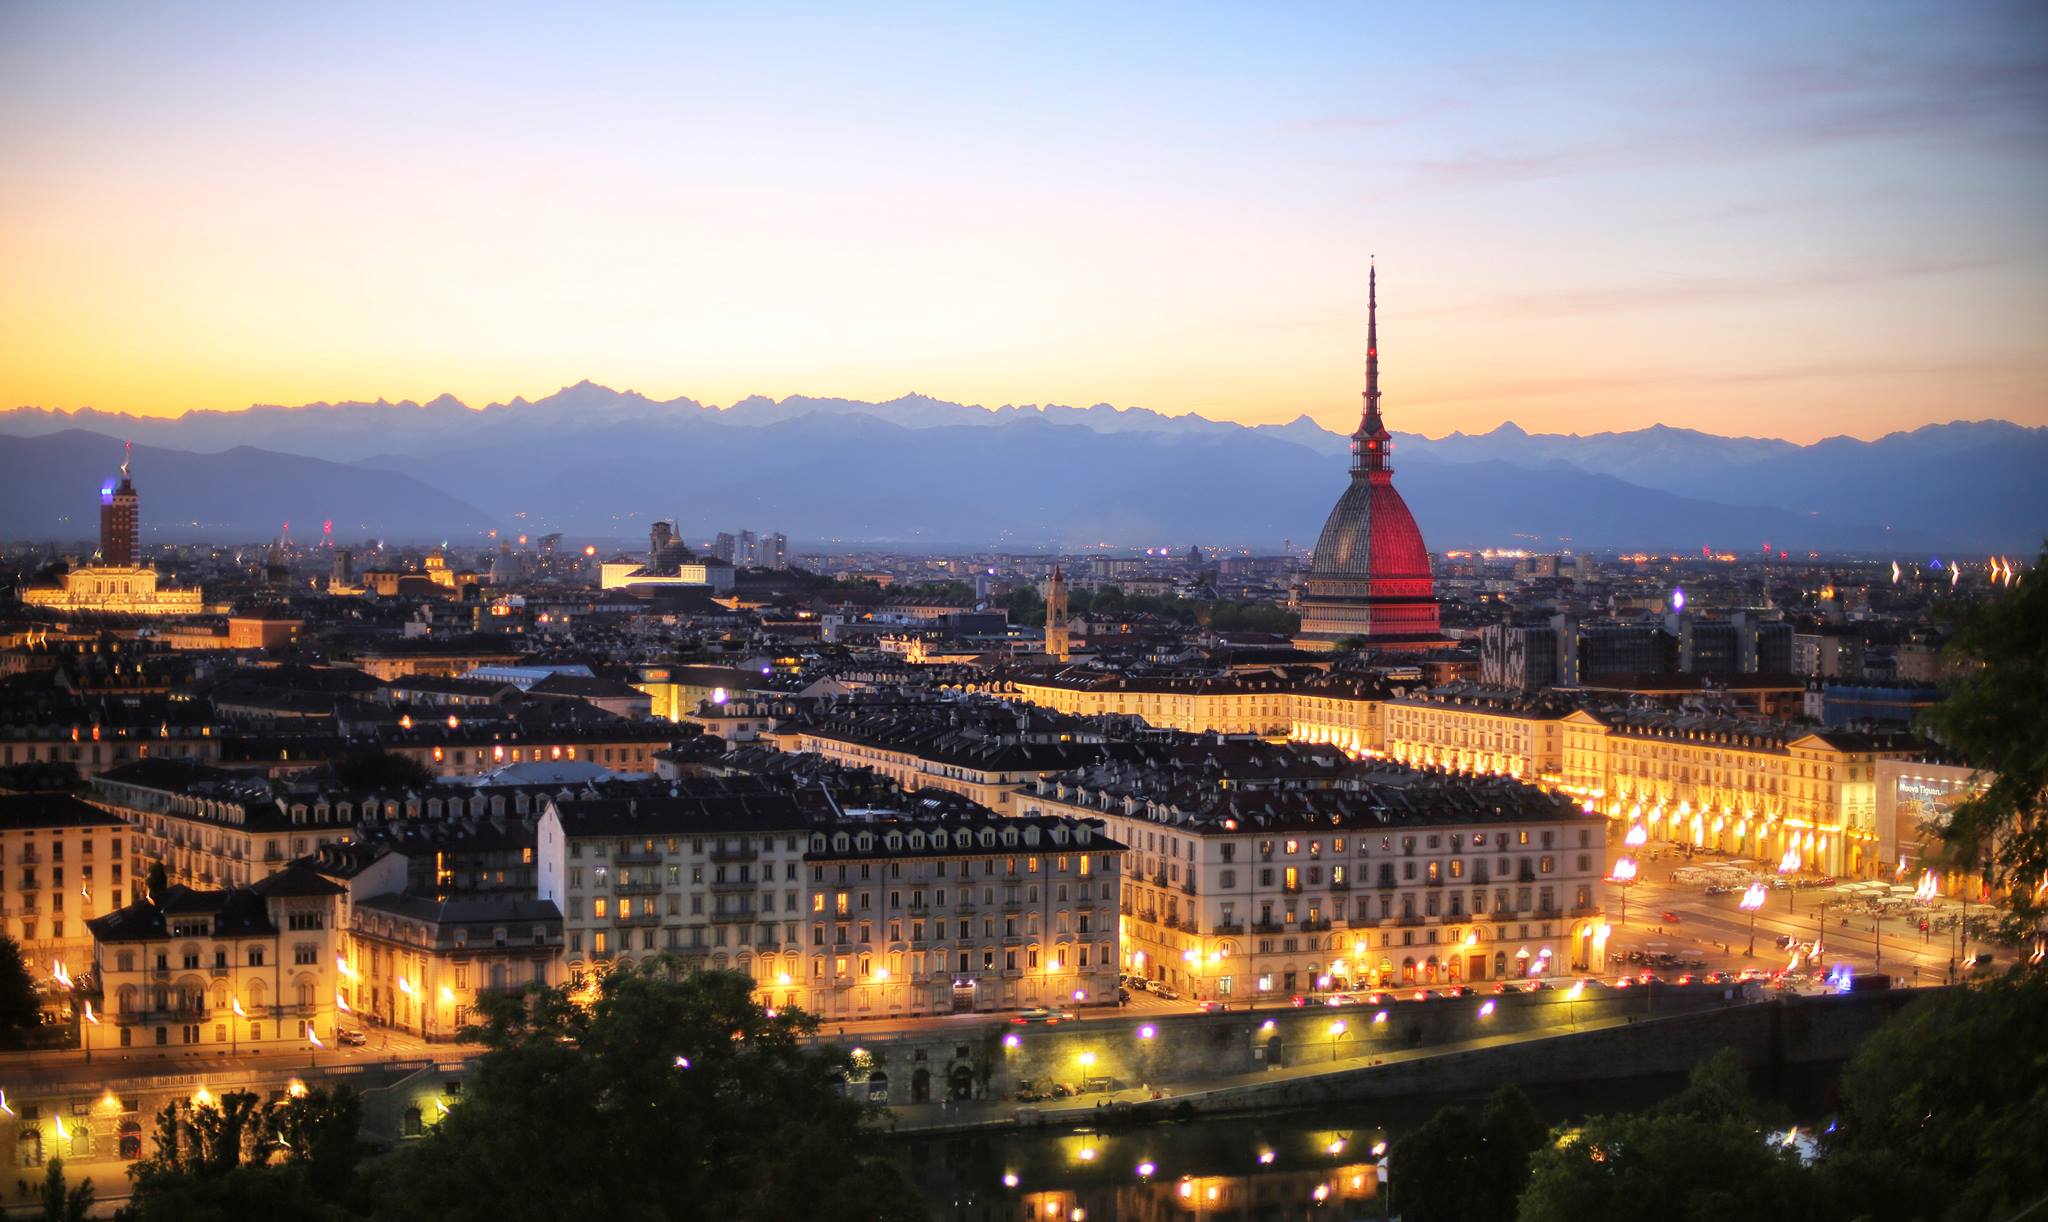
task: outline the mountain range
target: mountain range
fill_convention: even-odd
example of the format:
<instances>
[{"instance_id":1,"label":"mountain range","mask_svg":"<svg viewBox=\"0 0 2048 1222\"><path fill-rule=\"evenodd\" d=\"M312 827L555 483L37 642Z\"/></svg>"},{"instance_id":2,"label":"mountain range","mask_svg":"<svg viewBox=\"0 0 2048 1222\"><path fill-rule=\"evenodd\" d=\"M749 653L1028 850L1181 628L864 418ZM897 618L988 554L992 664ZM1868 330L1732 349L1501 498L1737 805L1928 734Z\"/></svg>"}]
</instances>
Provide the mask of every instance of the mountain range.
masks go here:
<instances>
[{"instance_id":1,"label":"mountain range","mask_svg":"<svg viewBox=\"0 0 2048 1222\"><path fill-rule=\"evenodd\" d=\"M1344 482L1349 440L1304 416L1284 425L1248 426L1138 408L962 405L915 394L880 403L815 397L748 398L722 408L683 398L661 401L584 382L542 398L471 408L452 397L194 412L172 418L20 408L0 413L0 538L84 537L91 533L91 493L120 460L115 438L135 439L146 529L153 538L269 538L282 522L334 521L337 538L469 538L490 527L638 539L653 519L680 517L686 539L741 527L785 531L803 544L1067 546L1161 544L1309 545ZM1901 551L1923 549L2032 551L2048 526L2048 430L1995 421L1956 421L1866 441L1837 437L1808 445L1663 427L1587 435L1531 434L1509 423L1484 434L1396 435L1397 481L1432 546L1621 547Z\"/></svg>"}]
</instances>

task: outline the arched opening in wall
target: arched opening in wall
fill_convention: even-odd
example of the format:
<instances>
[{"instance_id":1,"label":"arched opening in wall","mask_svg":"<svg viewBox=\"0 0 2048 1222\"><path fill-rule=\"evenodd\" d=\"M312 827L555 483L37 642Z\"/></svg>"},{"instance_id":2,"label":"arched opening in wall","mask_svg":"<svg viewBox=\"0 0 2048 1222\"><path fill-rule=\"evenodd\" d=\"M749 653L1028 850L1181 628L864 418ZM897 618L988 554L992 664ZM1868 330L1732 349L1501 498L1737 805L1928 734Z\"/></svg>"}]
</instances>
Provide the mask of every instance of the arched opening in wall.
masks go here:
<instances>
[{"instance_id":1,"label":"arched opening in wall","mask_svg":"<svg viewBox=\"0 0 2048 1222\"><path fill-rule=\"evenodd\" d=\"M1282 1053L1283 1047L1281 1037L1276 1033L1267 1037L1265 1045L1267 1063L1271 1066L1279 1066L1282 1062Z\"/></svg>"},{"instance_id":2,"label":"arched opening in wall","mask_svg":"<svg viewBox=\"0 0 2048 1222\"><path fill-rule=\"evenodd\" d=\"M118 1147L119 1157L125 1161L138 1161L141 1157L141 1130L138 1122L133 1120L123 1120L119 1126Z\"/></svg>"},{"instance_id":3,"label":"arched opening in wall","mask_svg":"<svg viewBox=\"0 0 2048 1222\"><path fill-rule=\"evenodd\" d=\"M1415 959L1411 957L1404 957L1401 967L1401 979L1403 984L1413 985L1417 981L1417 964Z\"/></svg>"},{"instance_id":4,"label":"arched opening in wall","mask_svg":"<svg viewBox=\"0 0 2048 1222\"><path fill-rule=\"evenodd\" d=\"M1458 956L1454 954L1447 957L1444 964L1444 977L1447 982L1456 983L1462 979L1461 963Z\"/></svg>"},{"instance_id":5,"label":"arched opening in wall","mask_svg":"<svg viewBox=\"0 0 2048 1222\"><path fill-rule=\"evenodd\" d=\"M401 1135L405 1137L418 1137L423 1136L423 1119L421 1109L415 1106L407 1108L402 1115L401 1128Z\"/></svg>"},{"instance_id":6,"label":"arched opening in wall","mask_svg":"<svg viewBox=\"0 0 2048 1222\"><path fill-rule=\"evenodd\" d=\"M1433 985L1439 983L1440 964L1437 956L1431 955L1427 959L1424 965L1424 978L1426 983Z\"/></svg>"},{"instance_id":7,"label":"arched opening in wall","mask_svg":"<svg viewBox=\"0 0 2048 1222\"><path fill-rule=\"evenodd\" d=\"M1505 952L1496 952L1493 959L1493 973L1495 978L1500 978L1505 976L1507 972L1507 957Z\"/></svg>"},{"instance_id":8,"label":"arched opening in wall","mask_svg":"<svg viewBox=\"0 0 2048 1222\"><path fill-rule=\"evenodd\" d=\"M44 1162L42 1136L39 1128L27 1127L20 1132L17 1139L17 1166L24 1168L41 1168Z\"/></svg>"},{"instance_id":9,"label":"arched opening in wall","mask_svg":"<svg viewBox=\"0 0 2048 1222\"><path fill-rule=\"evenodd\" d=\"M950 1099L957 1102L971 1100L973 1096L973 1069L964 1063L952 1067L948 1072L948 1090Z\"/></svg>"},{"instance_id":10,"label":"arched opening in wall","mask_svg":"<svg viewBox=\"0 0 2048 1222\"><path fill-rule=\"evenodd\" d=\"M914 1071L911 1081L911 1102L916 1103L929 1103L931 1094L931 1076L928 1069L921 1067Z\"/></svg>"},{"instance_id":11,"label":"arched opening in wall","mask_svg":"<svg viewBox=\"0 0 2048 1222\"><path fill-rule=\"evenodd\" d=\"M867 1096L870 1102L884 1103L888 1102L890 1082L886 1073L879 1071L870 1073L867 1083Z\"/></svg>"}]
</instances>

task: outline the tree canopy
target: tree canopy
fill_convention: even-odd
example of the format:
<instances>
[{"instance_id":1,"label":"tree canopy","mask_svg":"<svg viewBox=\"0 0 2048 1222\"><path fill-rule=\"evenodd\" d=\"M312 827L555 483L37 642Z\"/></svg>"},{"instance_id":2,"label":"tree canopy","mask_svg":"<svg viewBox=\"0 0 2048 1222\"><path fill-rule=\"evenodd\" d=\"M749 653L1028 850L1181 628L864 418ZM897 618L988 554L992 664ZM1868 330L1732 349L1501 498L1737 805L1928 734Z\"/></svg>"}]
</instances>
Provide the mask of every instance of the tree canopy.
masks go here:
<instances>
[{"instance_id":1,"label":"tree canopy","mask_svg":"<svg viewBox=\"0 0 2048 1222\"><path fill-rule=\"evenodd\" d=\"M2024 580L1958 612L1959 628L1948 649L1959 670L1944 700L1926 715L1927 727L1980 771L1988 786L1958 806L1941 834L1947 857L1957 867L1981 871L1991 886L2010 889L2012 922L2025 931L2037 928L2048 909L2048 748L2048 548Z\"/></svg>"},{"instance_id":2,"label":"tree canopy","mask_svg":"<svg viewBox=\"0 0 2048 1222\"><path fill-rule=\"evenodd\" d=\"M436 1222L502 1222L508 1218L658 1219L679 1216L748 1220L922 1219L925 1211L892 1167L868 1153L872 1109L844 1094L846 1053L805 1043L817 1020L797 1012L767 1013L753 998L750 978L725 971L672 976L673 965L659 961L604 976L587 1006L561 988L481 999L482 1022L473 1034L488 1047L458 1104L418 1143L402 1150L380 1195Z\"/></svg>"},{"instance_id":3,"label":"tree canopy","mask_svg":"<svg viewBox=\"0 0 2048 1222\"><path fill-rule=\"evenodd\" d=\"M427 768L411 757L381 750L366 749L351 751L333 765L334 778L342 786L359 790L418 789L431 784L434 778Z\"/></svg>"},{"instance_id":4,"label":"tree canopy","mask_svg":"<svg viewBox=\"0 0 2048 1222\"><path fill-rule=\"evenodd\" d=\"M1526 1095L1517 1087L1507 1085L1494 1094L1477 1117L1465 1106L1444 1107L1422 1126L1395 1143L1388 1163L1397 1175L1401 1216L1424 1222L1512 1217L1517 1199L1528 1181L1530 1156L1545 1141L1546 1127Z\"/></svg>"},{"instance_id":5,"label":"tree canopy","mask_svg":"<svg viewBox=\"0 0 2048 1222\"><path fill-rule=\"evenodd\" d=\"M1650 1113L1592 1117L1536 1151L1517 1215L1522 1222L1626 1222L1647 1217L1675 1222L1724 1222L1731 1218L1799 1217L1811 1212L1816 1188L1795 1151L1770 1140L1743 1081L1741 1061L1731 1051L1696 1066L1687 1089Z\"/></svg>"},{"instance_id":6,"label":"tree canopy","mask_svg":"<svg viewBox=\"0 0 2048 1222\"><path fill-rule=\"evenodd\" d=\"M19 1048L39 1031L41 1003L18 943L11 938L0 934L0 1046Z\"/></svg>"}]
</instances>

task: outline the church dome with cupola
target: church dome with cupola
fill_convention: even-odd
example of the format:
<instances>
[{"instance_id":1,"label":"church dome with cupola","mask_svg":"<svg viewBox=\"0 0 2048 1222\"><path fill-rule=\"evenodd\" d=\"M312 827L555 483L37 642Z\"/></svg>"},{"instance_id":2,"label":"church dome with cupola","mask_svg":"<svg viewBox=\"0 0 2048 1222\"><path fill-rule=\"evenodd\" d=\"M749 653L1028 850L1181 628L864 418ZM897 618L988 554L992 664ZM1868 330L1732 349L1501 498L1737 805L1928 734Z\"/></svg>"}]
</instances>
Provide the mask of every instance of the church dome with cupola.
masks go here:
<instances>
[{"instance_id":1,"label":"church dome with cupola","mask_svg":"<svg viewBox=\"0 0 2048 1222\"><path fill-rule=\"evenodd\" d=\"M1377 351L1376 268L1369 275L1368 346L1363 416L1353 438L1350 482L1330 512L1316 544L1300 595L1302 622L1295 644L1304 649L1329 650L1350 639L1373 648L1433 648L1450 643L1441 634L1429 556L1415 519L1391 479L1392 438L1381 417Z\"/></svg>"}]
</instances>

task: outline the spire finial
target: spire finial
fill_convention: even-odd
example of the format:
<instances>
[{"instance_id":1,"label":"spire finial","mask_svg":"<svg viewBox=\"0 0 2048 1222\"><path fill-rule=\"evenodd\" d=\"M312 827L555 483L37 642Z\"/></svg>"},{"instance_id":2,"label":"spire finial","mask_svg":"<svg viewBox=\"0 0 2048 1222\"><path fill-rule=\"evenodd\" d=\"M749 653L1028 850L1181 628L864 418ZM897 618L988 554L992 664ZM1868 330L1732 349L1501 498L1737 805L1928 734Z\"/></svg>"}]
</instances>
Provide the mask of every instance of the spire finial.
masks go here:
<instances>
[{"instance_id":1,"label":"spire finial","mask_svg":"<svg viewBox=\"0 0 2048 1222\"><path fill-rule=\"evenodd\" d=\"M128 480L132 458L132 441L124 440L124 458L120 468L121 475L124 481Z\"/></svg>"},{"instance_id":2,"label":"spire finial","mask_svg":"<svg viewBox=\"0 0 2048 1222\"><path fill-rule=\"evenodd\" d=\"M1381 417L1379 406L1380 395L1378 369L1376 301L1376 259L1369 267L1368 316L1368 348L1363 416L1358 430L1354 435L1354 471L1384 471L1391 442Z\"/></svg>"}]
</instances>

